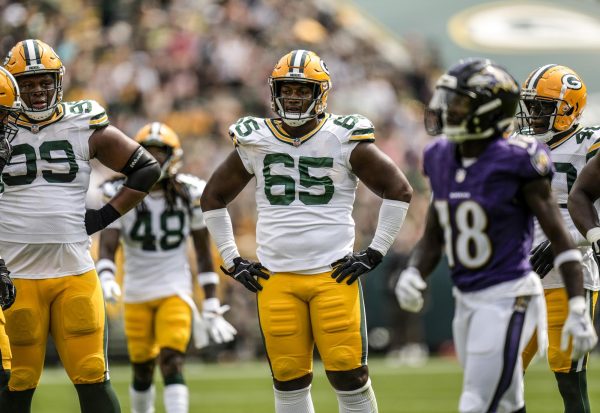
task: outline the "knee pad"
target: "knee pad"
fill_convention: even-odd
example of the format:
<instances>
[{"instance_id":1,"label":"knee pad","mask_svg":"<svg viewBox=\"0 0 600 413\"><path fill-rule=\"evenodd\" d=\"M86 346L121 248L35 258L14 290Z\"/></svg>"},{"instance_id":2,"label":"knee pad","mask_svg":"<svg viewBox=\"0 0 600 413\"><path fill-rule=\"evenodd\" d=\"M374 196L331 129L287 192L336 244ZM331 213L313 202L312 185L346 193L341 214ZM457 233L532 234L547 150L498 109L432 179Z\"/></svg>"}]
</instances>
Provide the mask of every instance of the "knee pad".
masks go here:
<instances>
[{"instance_id":1,"label":"knee pad","mask_svg":"<svg viewBox=\"0 0 600 413\"><path fill-rule=\"evenodd\" d=\"M94 354L86 357L82 360L78 366L77 378L73 379L73 384L90 384L102 382L105 380L106 367L104 358L100 355Z\"/></svg>"},{"instance_id":2,"label":"knee pad","mask_svg":"<svg viewBox=\"0 0 600 413\"><path fill-rule=\"evenodd\" d=\"M459 413L482 413L486 411L487 407L484 401L481 396L472 392L462 392L459 403Z\"/></svg>"},{"instance_id":3,"label":"knee pad","mask_svg":"<svg viewBox=\"0 0 600 413\"><path fill-rule=\"evenodd\" d=\"M350 347L346 346L339 346L331 349L329 351L326 355L327 365L329 370L338 371L346 371L354 369L357 367L356 363L357 359L355 355L356 350Z\"/></svg>"},{"instance_id":4,"label":"knee pad","mask_svg":"<svg viewBox=\"0 0 600 413\"><path fill-rule=\"evenodd\" d=\"M89 334L99 329L100 327L99 315L95 305L89 297L85 296L76 296L67 298L63 305L63 321L66 334L81 335Z\"/></svg>"},{"instance_id":5,"label":"knee pad","mask_svg":"<svg viewBox=\"0 0 600 413\"><path fill-rule=\"evenodd\" d=\"M13 368L11 371L9 383L9 389L12 391L22 391L38 387L39 377L33 369L25 367L19 367L17 368Z\"/></svg>"},{"instance_id":6,"label":"knee pad","mask_svg":"<svg viewBox=\"0 0 600 413\"><path fill-rule=\"evenodd\" d=\"M34 310L30 308L19 308L7 314L7 321L5 329L10 341L11 345L25 346L35 344L41 340L41 334L38 320Z\"/></svg>"},{"instance_id":7,"label":"knee pad","mask_svg":"<svg viewBox=\"0 0 600 413\"><path fill-rule=\"evenodd\" d=\"M303 376L311 371L300 370L302 369L298 360L292 357L279 357L271 361L272 368L275 379L281 381L289 381Z\"/></svg>"}]
</instances>

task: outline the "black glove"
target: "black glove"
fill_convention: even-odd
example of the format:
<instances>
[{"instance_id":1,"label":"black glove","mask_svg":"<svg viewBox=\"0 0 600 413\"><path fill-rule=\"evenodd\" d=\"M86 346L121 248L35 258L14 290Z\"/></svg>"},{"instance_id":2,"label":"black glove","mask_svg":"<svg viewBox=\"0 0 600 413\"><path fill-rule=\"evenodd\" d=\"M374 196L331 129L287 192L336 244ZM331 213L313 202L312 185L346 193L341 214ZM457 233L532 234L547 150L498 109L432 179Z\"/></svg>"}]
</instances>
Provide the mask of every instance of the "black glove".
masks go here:
<instances>
[{"instance_id":1,"label":"black glove","mask_svg":"<svg viewBox=\"0 0 600 413\"><path fill-rule=\"evenodd\" d=\"M233 261L234 265L233 269L230 271L226 269L222 266L220 267L223 272L242 284L249 290L256 293L258 290L262 290L262 286L260 285L255 277L260 277L267 280L271 276L260 270L264 268L260 263L250 261L237 256Z\"/></svg>"},{"instance_id":2,"label":"black glove","mask_svg":"<svg viewBox=\"0 0 600 413\"><path fill-rule=\"evenodd\" d=\"M380 264L384 256L378 251L368 247L367 249L357 252L351 254L331 264L334 269L331 275L339 283L349 276L347 283L349 285L353 283L360 276L370 271Z\"/></svg>"},{"instance_id":3,"label":"black glove","mask_svg":"<svg viewBox=\"0 0 600 413\"><path fill-rule=\"evenodd\" d=\"M551 244L549 240L547 240L537 245L531 252L530 255L530 262L534 271L543 279L550 271L553 267L554 263L554 255L551 248Z\"/></svg>"},{"instance_id":4,"label":"black glove","mask_svg":"<svg viewBox=\"0 0 600 413\"><path fill-rule=\"evenodd\" d=\"M122 215L110 204L106 204L101 208L97 210L93 209L86 209L85 220L85 225L87 234L90 235L105 228L111 223L120 217Z\"/></svg>"},{"instance_id":5,"label":"black glove","mask_svg":"<svg viewBox=\"0 0 600 413\"><path fill-rule=\"evenodd\" d=\"M2 136L1 138L0 136L0 173L1 173L5 166L9 161L11 157L12 153L12 147L6 137Z\"/></svg>"},{"instance_id":6,"label":"black glove","mask_svg":"<svg viewBox=\"0 0 600 413\"><path fill-rule=\"evenodd\" d=\"M16 298L16 289L10 277L10 273L7 268L4 260L0 258L0 306L2 310L6 310L11 307L14 302Z\"/></svg>"}]
</instances>

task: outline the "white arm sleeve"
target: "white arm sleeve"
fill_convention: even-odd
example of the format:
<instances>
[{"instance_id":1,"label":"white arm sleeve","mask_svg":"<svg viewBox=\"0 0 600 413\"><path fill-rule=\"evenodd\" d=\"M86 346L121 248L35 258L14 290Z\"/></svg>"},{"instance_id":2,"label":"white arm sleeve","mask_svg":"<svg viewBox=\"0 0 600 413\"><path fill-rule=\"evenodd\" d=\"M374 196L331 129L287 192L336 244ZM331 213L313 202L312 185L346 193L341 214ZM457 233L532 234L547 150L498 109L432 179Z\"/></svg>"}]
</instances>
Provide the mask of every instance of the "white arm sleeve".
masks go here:
<instances>
[{"instance_id":1,"label":"white arm sleeve","mask_svg":"<svg viewBox=\"0 0 600 413\"><path fill-rule=\"evenodd\" d=\"M387 252L392 245L405 219L409 205L407 202L387 199L384 198L379 212L378 223L373 240L370 245L370 248L375 249L385 256Z\"/></svg>"},{"instance_id":2,"label":"white arm sleeve","mask_svg":"<svg viewBox=\"0 0 600 413\"><path fill-rule=\"evenodd\" d=\"M203 212L206 225L210 233L216 244L218 250L224 262L224 267L228 269L234 266L233 259L240 256L235 242L232 224L230 217L226 208L222 208L220 209L212 210Z\"/></svg>"}]
</instances>

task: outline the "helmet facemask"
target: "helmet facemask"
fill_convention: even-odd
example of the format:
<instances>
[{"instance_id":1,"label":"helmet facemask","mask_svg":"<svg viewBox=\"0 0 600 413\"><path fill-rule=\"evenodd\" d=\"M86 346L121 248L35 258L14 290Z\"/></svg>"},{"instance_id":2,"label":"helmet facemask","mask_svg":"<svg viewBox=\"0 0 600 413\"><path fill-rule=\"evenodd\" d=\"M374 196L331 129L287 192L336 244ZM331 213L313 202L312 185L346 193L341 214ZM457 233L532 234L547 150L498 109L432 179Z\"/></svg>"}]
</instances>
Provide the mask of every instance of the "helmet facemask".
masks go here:
<instances>
[{"instance_id":1,"label":"helmet facemask","mask_svg":"<svg viewBox=\"0 0 600 413\"><path fill-rule=\"evenodd\" d=\"M470 140L481 140L504 135L511 127L519 96L517 83L508 72L486 59L467 59L450 68L448 72L439 78L434 94L425 112L425 125L427 132L431 135L438 135L444 133L449 140L459 143Z\"/></svg>"},{"instance_id":2,"label":"helmet facemask","mask_svg":"<svg viewBox=\"0 0 600 413\"><path fill-rule=\"evenodd\" d=\"M47 119L53 115L58 105L62 100L63 95L61 79L63 75L56 72L41 72L34 74L17 76L16 79L20 86L23 105L25 115L30 119L36 121L41 121ZM32 90L28 90L27 86L27 77L42 76L48 74L53 76L53 86L47 88ZM43 93L47 94L45 107L41 108L34 107L35 97Z\"/></svg>"},{"instance_id":3,"label":"helmet facemask","mask_svg":"<svg viewBox=\"0 0 600 413\"><path fill-rule=\"evenodd\" d=\"M573 70L565 66L550 64L534 70L528 77L524 84L520 97L519 111L516 116L519 133L535 137L538 141L546 143L557 137L564 136L577 128L587 100L587 91L584 83Z\"/></svg>"},{"instance_id":4,"label":"helmet facemask","mask_svg":"<svg viewBox=\"0 0 600 413\"><path fill-rule=\"evenodd\" d=\"M288 125L294 127L300 126L324 112L327 104L323 104L323 99L326 95L328 91L328 83L302 79L291 79L287 78L281 79L277 79L269 78L269 84L271 89L272 99L272 108L282 119ZM311 88L310 96L302 96L284 97L282 91L286 83L302 84Z\"/></svg>"},{"instance_id":5,"label":"helmet facemask","mask_svg":"<svg viewBox=\"0 0 600 413\"><path fill-rule=\"evenodd\" d=\"M18 131L18 129L15 125L20 113L15 111L8 111L0 107L0 139L5 138L11 143Z\"/></svg>"}]
</instances>

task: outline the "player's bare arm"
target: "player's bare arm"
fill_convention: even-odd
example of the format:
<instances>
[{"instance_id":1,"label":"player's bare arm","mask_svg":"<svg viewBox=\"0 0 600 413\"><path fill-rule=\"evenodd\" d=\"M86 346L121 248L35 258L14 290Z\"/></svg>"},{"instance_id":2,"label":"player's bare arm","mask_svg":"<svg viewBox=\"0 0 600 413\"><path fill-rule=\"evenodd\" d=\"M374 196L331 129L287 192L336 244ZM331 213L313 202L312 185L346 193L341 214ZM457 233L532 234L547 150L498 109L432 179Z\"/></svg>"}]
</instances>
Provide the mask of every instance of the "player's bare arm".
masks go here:
<instances>
[{"instance_id":1,"label":"player's bare arm","mask_svg":"<svg viewBox=\"0 0 600 413\"><path fill-rule=\"evenodd\" d=\"M384 199L379 212L378 225L373 240L368 248L345 257L332 264L334 270L331 275L339 283L345 280L348 285L353 283L360 276L367 273L379 265L394 241L404 220L412 194L412 188L404 175L391 159L370 142L362 142L355 147L350 156L350 164L355 175L374 193Z\"/></svg>"},{"instance_id":2,"label":"player's bare arm","mask_svg":"<svg viewBox=\"0 0 600 413\"><path fill-rule=\"evenodd\" d=\"M203 192L201 199L201 203L203 211L208 211L221 208L225 208L244 188L253 177L245 168L238 153L234 149L221 165L214 172L208 182Z\"/></svg>"},{"instance_id":3,"label":"player's bare arm","mask_svg":"<svg viewBox=\"0 0 600 413\"><path fill-rule=\"evenodd\" d=\"M422 237L416 245L409 259L408 267L414 267L419 270L420 274L425 278L431 274L441 259L444 240L442 227L440 225L434 205L430 205L428 212L425 231Z\"/></svg>"},{"instance_id":4,"label":"player's bare arm","mask_svg":"<svg viewBox=\"0 0 600 413\"><path fill-rule=\"evenodd\" d=\"M373 143L368 142L364 142L357 145L351 154L350 161L353 171L360 180L373 192L382 198L408 202L410 202L412 196L413 190L405 176L389 157L385 154Z\"/></svg>"},{"instance_id":5,"label":"player's bare arm","mask_svg":"<svg viewBox=\"0 0 600 413\"><path fill-rule=\"evenodd\" d=\"M198 282L203 287L205 298L209 298L216 297L216 286L218 282L218 275L212 271L214 271L213 262L210 249L210 242L209 233L207 228L204 228L191 231L195 251L198 273ZM202 274L214 274L213 279L209 279L208 276L202 278Z\"/></svg>"},{"instance_id":6,"label":"player's bare arm","mask_svg":"<svg viewBox=\"0 0 600 413\"><path fill-rule=\"evenodd\" d=\"M234 238L232 224L226 207L244 188L253 177L245 168L238 153L234 150L216 170L208 181L201 198L201 203L208 230L211 234L223 259L224 264L221 268L225 273L244 285L250 292L256 292L263 289L255 277L268 279L269 275L262 271L262 266L258 263L251 262L240 257Z\"/></svg>"},{"instance_id":7,"label":"player's bare arm","mask_svg":"<svg viewBox=\"0 0 600 413\"><path fill-rule=\"evenodd\" d=\"M154 158L136 142L128 137L118 129L110 125L94 132L89 140L90 152L90 158L96 158L104 165L115 171L128 175L128 179L117 194L108 202L122 215L139 203L146 195L148 191L160 176L160 167Z\"/></svg>"},{"instance_id":8,"label":"player's bare arm","mask_svg":"<svg viewBox=\"0 0 600 413\"><path fill-rule=\"evenodd\" d=\"M545 234L552 245L555 256L554 267L559 268L569 299L569 312L562 329L561 350L566 351L569 344L569 337L572 337L572 347L573 359L578 359L593 348L598 340L588 310L588 305L584 297L583 276L581 263L582 259L581 252L575 248L575 244L565 226L556 203L552 195L549 180L539 179L526 184L523 189L526 202L536 216Z\"/></svg>"},{"instance_id":9,"label":"player's bare arm","mask_svg":"<svg viewBox=\"0 0 600 413\"><path fill-rule=\"evenodd\" d=\"M547 179L537 179L526 184L523 188L523 192L526 202L536 216L543 230L551 244L555 258L555 263L561 254L570 251L576 251L576 247L565 225L556 202L552 195L550 183ZM563 262L561 266L558 266L563 278L567 292L570 297L579 296L583 296L583 278L580 260L569 260Z\"/></svg>"},{"instance_id":10,"label":"player's bare arm","mask_svg":"<svg viewBox=\"0 0 600 413\"><path fill-rule=\"evenodd\" d=\"M600 196L600 185L598 185L598 176L600 176L600 155L595 155L582 170L572 188L568 198L568 209L574 223L581 234L587 237L589 231L598 228L598 234L596 241L600 238L600 221L596 210L593 204Z\"/></svg>"}]
</instances>

